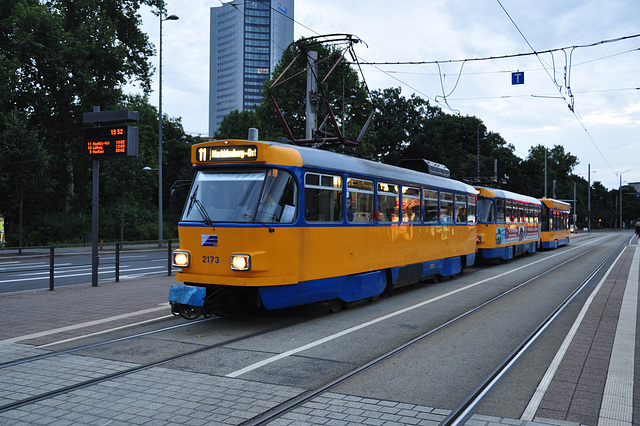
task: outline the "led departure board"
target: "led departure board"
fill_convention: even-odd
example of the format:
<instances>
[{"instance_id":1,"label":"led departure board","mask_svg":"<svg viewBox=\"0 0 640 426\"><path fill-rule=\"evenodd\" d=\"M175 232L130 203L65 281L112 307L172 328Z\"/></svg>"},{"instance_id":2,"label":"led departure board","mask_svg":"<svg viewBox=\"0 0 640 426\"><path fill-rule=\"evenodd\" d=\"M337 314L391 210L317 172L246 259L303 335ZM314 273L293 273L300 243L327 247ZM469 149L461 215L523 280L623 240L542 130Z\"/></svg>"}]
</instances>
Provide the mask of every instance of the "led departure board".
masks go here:
<instances>
[{"instance_id":1,"label":"led departure board","mask_svg":"<svg viewBox=\"0 0 640 426\"><path fill-rule=\"evenodd\" d=\"M135 157L138 155L138 128L124 125L119 126L83 128L83 151L85 156L99 158L112 158Z\"/></svg>"}]
</instances>

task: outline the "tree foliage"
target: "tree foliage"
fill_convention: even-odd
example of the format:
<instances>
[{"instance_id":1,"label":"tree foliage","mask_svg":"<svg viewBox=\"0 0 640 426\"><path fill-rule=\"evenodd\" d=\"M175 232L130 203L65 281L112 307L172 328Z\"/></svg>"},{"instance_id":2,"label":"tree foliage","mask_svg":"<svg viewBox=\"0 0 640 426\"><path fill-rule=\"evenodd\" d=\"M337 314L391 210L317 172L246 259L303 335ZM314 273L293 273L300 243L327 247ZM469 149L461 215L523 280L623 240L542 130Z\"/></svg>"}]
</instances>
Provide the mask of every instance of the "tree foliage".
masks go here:
<instances>
[{"instance_id":1,"label":"tree foliage","mask_svg":"<svg viewBox=\"0 0 640 426\"><path fill-rule=\"evenodd\" d=\"M242 110L244 111L233 110L224 118L220 126L214 134L214 138L219 139L247 139L248 128L261 128L261 123L256 113L252 110Z\"/></svg>"},{"instance_id":2,"label":"tree foliage","mask_svg":"<svg viewBox=\"0 0 640 426\"><path fill-rule=\"evenodd\" d=\"M82 113L92 111L94 104L105 110L129 108L140 112L139 158L101 161L100 222L101 237L114 239L127 234L151 237L158 232L138 232L157 217L157 173L146 173L141 170L145 166L157 167L157 111L147 102L153 68L149 60L155 49L141 28L140 5L158 6L158 0L15 0L0 3L0 134L6 135L20 128L30 131L19 147L22 153L41 152L49 161L24 169L32 179L24 187L24 221L28 234L24 244L41 244L56 241L79 241L90 229L91 193L91 160L81 155ZM189 174L189 148L194 139L185 135L180 120L166 117L164 121L163 191L167 190L175 180ZM19 206L16 202L17 186L6 182L14 178L3 169L0 175L0 193L8 195L0 199L0 212L8 221L9 242L14 244ZM133 82L142 89L143 94L136 98L125 98L122 87ZM11 113L20 118L20 125L8 124ZM9 162L8 151L3 150L1 162ZM166 234L175 237L175 230ZM38 174L45 178L36 181Z\"/></svg>"},{"instance_id":3,"label":"tree foliage","mask_svg":"<svg viewBox=\"0 0 640 426\"><path fill-rule=\"evenodd\" d=\"M20 226L18 241L22 246L22 228L25 194L29 194L29 188L37 187L41 182L47 162L47 155L36 131L30 128L21 114L14 110L3 117L2 130L0 136L0 187L7 189L3 193L4 201L16 206L18 210L18 219Z\"/></svg>"}]
</instances>

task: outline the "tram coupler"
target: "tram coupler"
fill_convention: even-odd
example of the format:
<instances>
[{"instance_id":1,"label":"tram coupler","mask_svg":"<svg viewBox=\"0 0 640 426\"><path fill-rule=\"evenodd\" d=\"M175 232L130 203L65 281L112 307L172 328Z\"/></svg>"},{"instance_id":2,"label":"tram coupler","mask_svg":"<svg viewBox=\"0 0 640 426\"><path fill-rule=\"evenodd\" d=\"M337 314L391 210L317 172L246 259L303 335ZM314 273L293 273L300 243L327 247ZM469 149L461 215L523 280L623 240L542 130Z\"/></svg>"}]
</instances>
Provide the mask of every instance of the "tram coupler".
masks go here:
<instances>
[{"instance_id":1,"label":"tram coupler","mask_svg":"<svg viewBox=\"0 0 640 426\"><path fill-rule=\"evenodd\" d=\"M202 287L182 285L174 285L170 288L169 297L169 301L171 306L172 314L181 316L186 319L195 319L204 314L206 314L204 307L204 300L206 296L206 288Z\"/></svg>"}]
</instances>

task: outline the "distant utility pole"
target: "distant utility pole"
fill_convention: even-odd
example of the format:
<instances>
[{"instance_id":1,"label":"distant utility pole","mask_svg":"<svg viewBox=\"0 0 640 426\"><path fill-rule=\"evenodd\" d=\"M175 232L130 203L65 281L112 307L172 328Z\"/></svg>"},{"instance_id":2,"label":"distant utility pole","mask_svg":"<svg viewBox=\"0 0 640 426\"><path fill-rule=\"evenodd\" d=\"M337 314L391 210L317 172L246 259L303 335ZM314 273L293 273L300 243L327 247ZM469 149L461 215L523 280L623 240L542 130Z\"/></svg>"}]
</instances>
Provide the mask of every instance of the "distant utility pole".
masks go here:
<instances>
[{"instance_id":1,"label":"distant utility pole","mask_svg":"<svg viewBox=\"0 0 640 426\"><path fill-rule=\"evenodd\" d=\"M547 150L545 146L544 148L544 155L545 153L544 160L544 198L547 198Z\"/></svg>"},{"instance_id":2,"label":"distant utility pole","mask_svg":"<svg viewBox=\"0 0 640 426\"><path fill-rule=\"evenodd\" d=\"M318 85L316 73L314 71L314 67L317 61L318 54L317 51L309 51L307 57L307 84L306 107L306 139L313 139L317 123L317 118L318 90L317 85Z\"/></svg>"},{"instance_id":3,"label":"distant utility pole","mask_svg":"<svg viewBox=\"0 0 640 426\"><path fill-rule=\"evenodd\" d=\"M591 202L590 183L590 164L588 164L588 230L590 233L591 229Z\"/></svg>"}]
</instances>

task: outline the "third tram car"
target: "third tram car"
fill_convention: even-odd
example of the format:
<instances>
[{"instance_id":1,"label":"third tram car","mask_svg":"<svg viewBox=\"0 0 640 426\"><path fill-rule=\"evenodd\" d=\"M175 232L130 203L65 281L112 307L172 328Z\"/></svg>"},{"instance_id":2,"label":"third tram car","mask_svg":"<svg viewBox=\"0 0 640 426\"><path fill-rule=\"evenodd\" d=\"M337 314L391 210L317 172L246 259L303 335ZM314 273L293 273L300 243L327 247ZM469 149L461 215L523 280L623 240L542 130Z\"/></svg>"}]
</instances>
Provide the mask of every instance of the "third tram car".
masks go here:
<instances>
[{"instance_id":1,"label":"third tram car","mask_svg":"<svg viewBox=\"0 0 640 426\"><path fill-rule=\"evenodd\" d=\"M541 226L541 246L545 249L550 249L569 244L570 232L569 220L571 207L568 203L552 199L539 199L542 203Z\"/></svg>"},{"instance_id":2,"label":"third tram car","mask_svg":"<svg viewBox=\"0 0 640 426\"><path fill-rule=\"evenodd\" d=\"M478 211L477 242L478 254L481 258L488 259L509 260L515 256L527 254L536 252L540 237L540 224L539 220L542 202L537 199L528 196L492 188L477 187L478 199Z\"/></svg>"}]
</instances>

